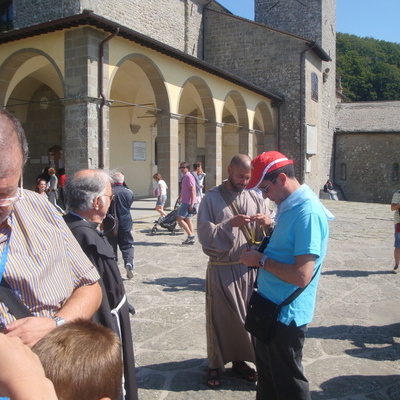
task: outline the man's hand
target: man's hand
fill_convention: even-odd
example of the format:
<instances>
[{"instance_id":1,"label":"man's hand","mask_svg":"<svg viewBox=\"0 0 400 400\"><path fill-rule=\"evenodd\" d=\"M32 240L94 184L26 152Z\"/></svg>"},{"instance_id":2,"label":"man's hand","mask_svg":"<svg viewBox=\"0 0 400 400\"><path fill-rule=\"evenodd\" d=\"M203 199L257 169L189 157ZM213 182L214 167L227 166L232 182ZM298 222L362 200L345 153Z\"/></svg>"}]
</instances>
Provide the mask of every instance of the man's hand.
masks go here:
<instances>
[{"instance_id":1,"label":"man's hand","mask_svg":"<svg viewBox=\"0 0 400 400\"><path fill-rule=\"evenodd\" d=\"M0 356L1 360L0 367L0 396L6 396L16 400L57 400L57 398L53 385L46 377L42 366L39 359L27 346L23 344L20 338L8 335L0 334Z\"/></svg>"},{"instance_id":2,"label":"man's hand","mask_svg":"<svg viewBox=\"0 0 400 400\"><path fill-rule=\"evenodd\" d=\"M255 221L258 225L266 227L268 227L271 225L272 221L272 219L263 214L259 213L251 217L251 221Z\"/></svg>"},{"instance_id":3,"label":"man's hand","mask_svg":"<svg viewBox=\"0 0 400 400\"><path fill-rule=\"evenodd\" d=\"M233 227L240 227L245 225L251 221L251 217L246 215L238 214L240 215L236 215L229 220L230 225Z\"/></svg>"},{"instance_id":4,"label":"man's hand","mask_svg":"<svg viewBox=\"0 0 400 400\"><path fill-rule=\"evenodd\" d=\"M52 330L57 326L54 320L50 318L40 317L27 317L12 322L6 326L7 332L7 336L12 337L19 337L23 343L31 347Z\"/></svg>"},{"instance_id":5,"label":"man's hand","mask_svg":"<svg viewBox=\"0 0 400 400\"><path fill-rule=\"evenodd\" d=\"M240 262L245 265L249 267L259 267L259 262L263 255L263 254L259 252L256 250L247 250L243 252L242 253L240 257Z\"/></svg>"}]
</instances>

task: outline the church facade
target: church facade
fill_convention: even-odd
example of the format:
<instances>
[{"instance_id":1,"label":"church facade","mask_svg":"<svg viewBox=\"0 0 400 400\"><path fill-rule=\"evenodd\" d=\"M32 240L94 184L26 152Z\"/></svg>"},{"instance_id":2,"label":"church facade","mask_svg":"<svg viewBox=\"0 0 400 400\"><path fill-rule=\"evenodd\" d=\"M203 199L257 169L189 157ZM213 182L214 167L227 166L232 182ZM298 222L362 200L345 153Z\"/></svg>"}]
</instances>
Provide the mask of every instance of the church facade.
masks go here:
<instances>
[{"instance_id":1,"label":"church facade","mask_svg":"<svg viewBox=\"0 0 400 400\"><path fill-rule=\"evenodd\" d=\"M303 4L294 0L283 1L255 0L256 19L251 21L233 15L216 1L194 0L113 0L18 0L0 1L2 28L0 35L0 104L21 120L28 136L30 153L24 181L33 185L35 178L45 166L65 167L68 175L82 168L105 168L124 172L129 187L140 197L152 196L152 175L159 171L169 185L171 203L178 197L179 161L202 162L207 175L206 188L219 184L226 174L226 167L234 153L244 153L253 157L264 151L279 150L295 160L297 177L318 192L333 171L333 141L335 126L335 0L311 0Z\"/></svg>"}]
</instances>

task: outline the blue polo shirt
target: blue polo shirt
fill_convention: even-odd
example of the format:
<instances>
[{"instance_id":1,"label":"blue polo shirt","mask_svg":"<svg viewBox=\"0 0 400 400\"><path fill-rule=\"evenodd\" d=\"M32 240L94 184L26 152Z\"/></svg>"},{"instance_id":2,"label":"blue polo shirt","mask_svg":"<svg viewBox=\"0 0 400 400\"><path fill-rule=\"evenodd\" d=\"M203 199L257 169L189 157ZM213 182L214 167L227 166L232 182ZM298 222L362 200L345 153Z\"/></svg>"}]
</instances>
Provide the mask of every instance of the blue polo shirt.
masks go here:
<instances>
[{"instance_id":1,"label":"blue polo shirt","mask_svg":"<svg viewBox=\"0 0 400 400\"><path fill-rule=\"evenodd\" d=\"M279 205L278 209L276 226L270 242L265 252L268 257L282 263L288 264L288 269L295 261L295 257L299 255L312 254L317 257L314 272L322 263L326 254L329 231L327 219L334 219L333 215L323 206L317 197L307 185L302 185ZM279 320L288 326L294 319L297 326L307 324L312 320L314 312L317 286L321 270L320 268L317 275L303 292L291 303L282 309ZM258 286L259 293L277 304L281 303L299 287L283 281L264 269L259 269Z\"/></svg>"}]
</instances>

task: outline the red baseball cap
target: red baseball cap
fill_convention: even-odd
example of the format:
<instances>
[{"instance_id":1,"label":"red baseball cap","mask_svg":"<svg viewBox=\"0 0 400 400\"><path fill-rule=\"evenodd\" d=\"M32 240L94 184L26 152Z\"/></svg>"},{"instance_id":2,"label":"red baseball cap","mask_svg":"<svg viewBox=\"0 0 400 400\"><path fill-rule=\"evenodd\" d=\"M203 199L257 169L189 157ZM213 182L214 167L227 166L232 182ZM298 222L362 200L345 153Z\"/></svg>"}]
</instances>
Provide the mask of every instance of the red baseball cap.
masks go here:
<instances>
[{"instance_id":1,"label":"red baseball cap","mask_svg":"<svg viewBox=\"0 0 400 400\"><path fill-rule=\"evenodd\" d=\"M249 182L246 187L246 189L252 189L258 186L261 182L266 174L271 172L286 165L293 164L293 160L288 159L286 156L279 152L275 151L269 151L261 154L254 158L251 163L252 169L252 173L251 178Z\"/></svg>"}]
</instances>

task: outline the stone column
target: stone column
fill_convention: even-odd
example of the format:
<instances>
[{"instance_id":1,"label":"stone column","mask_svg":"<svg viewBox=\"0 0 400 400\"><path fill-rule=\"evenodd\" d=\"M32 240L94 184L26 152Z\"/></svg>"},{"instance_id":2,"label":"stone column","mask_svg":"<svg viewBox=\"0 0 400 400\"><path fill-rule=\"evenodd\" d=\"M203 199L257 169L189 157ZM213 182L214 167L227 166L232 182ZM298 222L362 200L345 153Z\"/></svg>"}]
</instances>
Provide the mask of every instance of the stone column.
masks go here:
<instances>
[{"instance_id":1,"label":"stone column","mask_svg":"<svg viewBox=\"0 0 400 400\"><path fill-rule=\"evenodd\" d=\"M223 123L208 122L204 124L205 129L206 145L206 152L205 157L207 168L207 176L205 181L206 185L205 189L206 191L212 187L220 184L222 180L222 131Z\"/></svg>"},{"instance_id":2,"label":"stone column","mask_svg":"<svg viewBox=\"0 0 400 400\"><path fill-rule=\"evenodd\" d=\"M186 116L185 121L185 161L189 163L192 171L192 164L197 161L197 120Z\"/></svg>"},{"instance_id":3,"label":"stone column","mask_svg":"<svg viewBox=\"0 0 400 400\"><path fill-rule=\"evenodd\" d=\"M98 110L99 105L98 88L98 64L99 44L105 38L104 34L90 27L82 27L65 32L65 89L64 114L64 133L65 164L68 175L82 168L97 168L99 164ZM105 138L107 158L108 160L108 107L105 107Z\"/></svg>"},{"instance_id":4,"label":"stone column","mask_svg":"<svg viewBox=\"0 0 400 400\"><path fill-rule=\"evenodd\" d=\"M251 158L253 151L253 147L252 149L253 144L252 139L252 134L251 136L248 128L243 128L243 127L238 129L239 139L239 153L249 155Z\"/></svg>"},{"instance_id":5,"label":"stone column","mask_svg":"<svg viewBox=\"0 0 400 400\"><path fill-rule=\"evenodd\" d=\"M158 153L158 170L166 181L169 188L169 194L166 206L174 205L179 193L179 175L178 171L179 167L178 141L179 131L179 122L180 116L178 115L166 113L159 113L157 116L157 131Z\"/></svg>"}]
</instances>

